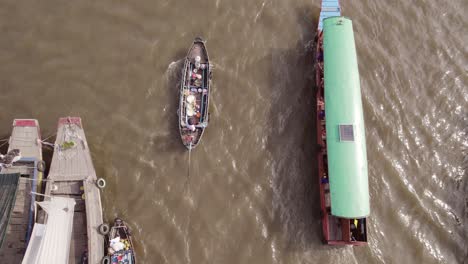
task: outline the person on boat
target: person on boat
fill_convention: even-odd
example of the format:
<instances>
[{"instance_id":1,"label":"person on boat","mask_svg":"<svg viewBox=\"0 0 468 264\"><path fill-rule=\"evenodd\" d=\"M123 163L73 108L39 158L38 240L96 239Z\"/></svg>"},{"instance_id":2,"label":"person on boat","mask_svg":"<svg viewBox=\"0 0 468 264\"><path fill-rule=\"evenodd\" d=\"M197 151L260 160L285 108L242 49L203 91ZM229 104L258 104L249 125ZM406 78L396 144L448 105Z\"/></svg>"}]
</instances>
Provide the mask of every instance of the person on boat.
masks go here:
<instances>
[{"instance_id":1,"label":"person on boat","mask_svg":"<svg viewBox=\"0 0 468 264\"><path fill-rule=\"evenodd\" d=\"M351 231L350 233L351 241L356 241L356 239L354 235L354 233L356 233L358 228L358 224L359 224L357 219L353 219L353 221L350 226Z\"/></svg>"},{"instance_id":2,"label":"person on boat","mask_svg":"<svg viewBox=\"0 0 468 264\"><path fill-rule=\"evenodd\" d=\"M318 105L322 110L324 106L324 101L323 96L320 96L320 97L318 101Z\"/></svg>"},{"instance_id":3,"label":"person on boat","mask_svg":"<svg viewBox=\"0 0 468 264\"><path fill-rule=\"evenodd\" d=\"M324 65L323 61L319 61L321 62L317 63L319 69L321 74L321 76L323 76L323 72L324 70L323 65Z\"/></svg>"},{"instance_id":4,"label":"person on boat","mask_svg":"<svg viewBox=\"0 0 468 264\"><path fill-rule=\"evenodd\" d=\"M326 173L324 172L323 176L321 180L321 183L324 184L328 183L329 181L329 180Z\"/></svg>"},{"instance_id":5,"label":"person on boat","mask_svg":"<svg viewBox=\"0 0 468 264\"><path fill-rule=\"evenodd\" d=\"M195 67L196 69L200 69L201 63L201 58L200 56L196 56L195 59Z\"/></svg>"},{"instance_id":6,"label":"person on boat","mask_svg":"<svg viewBox=\"0 0 468 264\"><path fill-rule=\"evenodd\" d=\"M199 86L201 86L202 80L202 75L200 74L194 74L196 75L194 81L194 85L198 87Z\"/></svg>"},{"instance_id":7,"label":"person on boat","mask_svg":"<svg viewBox=\"0 0 468 264\"><path fill-rule=\"evenodd\" d=\"M322 110L319 110L319 118L320 120L324 120L325 118L325 112L322 108Z\"/></svg>"},{"instance_id":8,"label":"person on boat","mask_svg":"<svg viewBox=\"0 0 468 264\"><path fill-rule=\"evenodd\" d=\"M323 60L323 51L324 50L320 49L317 56L317 60L320 62L324 61Z\"/></svg>"},{"instance_id":9,"label":"person on boat","mask_svg":"<svg viewBox=\"0 0 468 264\"><path fill-rule=\"evenodd\" d=\"M188 125L187 123L186 127L193 132L196 130L196 122L195 118L191 117L192 118L188 119Z\"/></svg>"}]
</instances>

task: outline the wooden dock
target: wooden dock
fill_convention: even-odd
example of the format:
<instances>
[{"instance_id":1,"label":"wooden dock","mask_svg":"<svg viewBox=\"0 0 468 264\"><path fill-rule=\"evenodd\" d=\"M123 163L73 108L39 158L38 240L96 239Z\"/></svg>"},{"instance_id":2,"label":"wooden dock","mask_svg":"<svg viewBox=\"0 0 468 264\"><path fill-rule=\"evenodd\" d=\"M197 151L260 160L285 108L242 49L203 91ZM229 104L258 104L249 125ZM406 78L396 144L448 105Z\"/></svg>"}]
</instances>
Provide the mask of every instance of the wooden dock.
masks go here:
<instances>
[{"instance_id":1,"label":"wooden dock","mask_svg":"<svg viewBox=\"0 0 468 264\"><path fill-rule=\"evenodd\" d=\"M13 130L9 142L9 151L13 149L19 149L22 157L19 161L15 162L11 167L5 168L1 171L0 178L3 174L16 173L20 173L19 184L16 191L16 196L6 233L5 239L0 250L0 262L15 264L22 261L32 229L34 210L34 202L36 198L31 192L35 192L39 188L43 173L37 170L37 164L42 161L42 148L40 140L40 132L39 125L37 120L23 119L16 119L13 123Z\"/></svg>"},{"instance_id":2,"label":"wooden dock","mask_svg":"<svg viewBox=\"0 0 468 264\"><path fill-rule=\"evenodd\" d=\"M76 202L73 223L72 239L70 247L69 263L81 263L81 259L86 255L90 264L95 264L100 263L104 255L104 237L98 233L99 226L103 223L100 191L96 184L97 176L91 158L89 149L80 118L77 117L59 118L58 128L54 152L45 192L46 196L57 196L74 198Z\"/></svg>"}]
</instances>

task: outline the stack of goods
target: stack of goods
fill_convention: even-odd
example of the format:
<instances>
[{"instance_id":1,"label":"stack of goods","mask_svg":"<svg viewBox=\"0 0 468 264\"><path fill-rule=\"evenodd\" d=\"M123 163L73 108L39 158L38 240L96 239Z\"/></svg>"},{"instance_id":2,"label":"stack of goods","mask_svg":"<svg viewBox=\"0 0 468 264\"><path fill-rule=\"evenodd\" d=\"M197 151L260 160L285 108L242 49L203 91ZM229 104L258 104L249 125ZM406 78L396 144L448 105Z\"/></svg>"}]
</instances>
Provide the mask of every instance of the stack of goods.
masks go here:
<instances>
[{"instance_id":1,"label":"stack of goods","mask_svg":"<svg viewBox=\"0 0 468 264\"><path fill-rule=\"evenodd\" d=\"M111 256L111 263L114 264L131 264L132 262L132 252L130 243L128 239L121 239L120 237L116 237L116 238L110 240L110 244L108 250L108 251Z\"/></svg>"},{"instance_id":2,"label":"stack of goods","mask_svg":"<svg viewBox=\"0 0 468 264\"><path fill-rule=\"evenodd\" d=\"M191 117L191 116L195 115L196 112L195 97L194 95L188 95L186 99L187 102L186 107L187 116Z\"/></svg>"},{"instance_id":3,"label":"stack of goods","mask_svg":"<svg viewBox=\"0 0 468 264\"><path fill-rule=\"evenodd\" d=\"M111 264L133 264L132 251L130 250L126 250L128 251L121 251L116 253L111 256Z\"/></svg>"}]
</instances>

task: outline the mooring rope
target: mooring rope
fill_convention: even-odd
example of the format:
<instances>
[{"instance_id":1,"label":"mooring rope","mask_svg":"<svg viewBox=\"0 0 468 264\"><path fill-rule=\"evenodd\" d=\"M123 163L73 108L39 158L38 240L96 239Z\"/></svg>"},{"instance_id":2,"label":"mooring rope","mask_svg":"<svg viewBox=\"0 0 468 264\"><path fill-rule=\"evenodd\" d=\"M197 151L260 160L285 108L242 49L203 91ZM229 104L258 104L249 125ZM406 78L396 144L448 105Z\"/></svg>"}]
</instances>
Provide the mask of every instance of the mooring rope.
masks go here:
<instances>
[{"instance_id":1,"label":"mooring rope","mask_svg":"<svg viewBox=\"0 0 468 264\"><path fill-rule=\"evenodd\" d=\"M191 157L192 143L190 143L188 160L188 178L190 178L190 173L191 161Z\"/></svg>"},{"instance_id":2,"label":"mooring rope","mask_svg":"<svg viewBox=\"0 0 468 264\"><path fill-rule=\"evenodd\" d=\"M47 140L52 137L57 135L57 133L53 133L53 134L49 136L42 140L41 141L45 142Z\"/></svg>"},{"instance_id":3,"label":"mooring rope","mask_svg":"<svg viewBox=\"0 0 468 264\"><path fill-rule=\"evenodd\" d=\"M7 144L9 141L8 141L4 142L4 143L0 145L0 148Z\"/></svg>"}]
</instances>

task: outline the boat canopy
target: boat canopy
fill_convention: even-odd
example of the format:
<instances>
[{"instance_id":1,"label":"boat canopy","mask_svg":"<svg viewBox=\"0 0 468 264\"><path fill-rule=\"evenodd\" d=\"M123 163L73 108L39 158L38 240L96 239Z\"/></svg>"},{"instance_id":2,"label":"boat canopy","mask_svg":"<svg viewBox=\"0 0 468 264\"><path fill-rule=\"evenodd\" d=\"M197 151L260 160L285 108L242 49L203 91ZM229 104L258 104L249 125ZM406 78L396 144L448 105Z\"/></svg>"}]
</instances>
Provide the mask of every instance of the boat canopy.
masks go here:
<instances>
[{"instance_id":1,"label":"boat canopy","mask_svg":"<svg viewBox=\"0 0 468 264\"><path fill-rule=\"evenodd\" d=\"M321 7L318 29L321 30L323 29L323 20L329 17L341 16L341 6L340 8L339 0L322 0Z\"/></svg>"},{"instance_id":2,"label":"boat canopy","mask_svg":"<svg viewBox=\"0 0 468 264\"><path fill-rule=\"evenodd\" d=\"M52 197L50 201L36 202L36 204L39 204L47 214L47 220L45 224L36 223L33 230L22 264L59 264L68 263L69 259L69 255L72 232L75 200L71 198L59 197Z\"/></svg>"},{"instance_id":3,"label":"boat canopy","mask_svg":"<svg viewBox=\"0 0 468 264\"><path fill-rule=\"evenodd\" d=\"M16 195L18 187L20 175L19 173L11 173L9 174L0 174L0 248L1 248L6 234L11 214L13 210L15 201L16 199Z\"/></svg>"},{"instance_id":4,"label":"boat canopy","mask_svg":"<svg viewBox=\"0 0 468 264\"><path fill-rule=\"evenodd\" d=\"M324 57L324 74L327 152L328 168L331 202L331 214L338 217L354 219L367 217L370 212L368 182L368 175L365 134L358 67L352 23L350 19L343 17L331 17L324 20L324 39L323 43Z\"/></svg>"}]
</instances>

